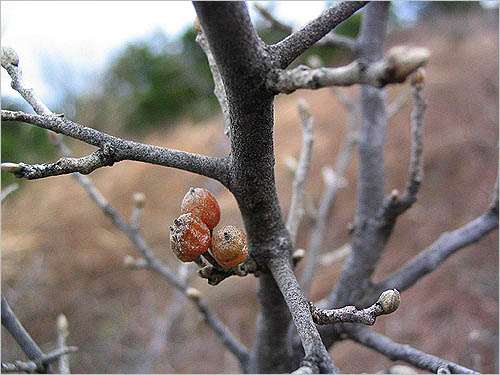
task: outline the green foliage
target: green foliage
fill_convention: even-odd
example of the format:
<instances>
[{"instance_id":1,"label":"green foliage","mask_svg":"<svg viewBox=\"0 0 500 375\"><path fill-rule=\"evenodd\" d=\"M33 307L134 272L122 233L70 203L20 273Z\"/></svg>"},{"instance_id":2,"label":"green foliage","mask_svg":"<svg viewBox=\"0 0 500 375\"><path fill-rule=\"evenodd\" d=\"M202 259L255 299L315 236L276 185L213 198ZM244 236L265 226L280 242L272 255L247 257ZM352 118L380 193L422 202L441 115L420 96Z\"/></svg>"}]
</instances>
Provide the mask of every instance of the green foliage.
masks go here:
<instances>
[{"instance_id":1,"label":"green foliage","mask_svg":"<svg viewBox=\"0 0 500 375\"><path fill-rule=\"evenodd\" d=\"M190 27L177 42L170 42L162 31L157 31L149 38L129 44L124 50L112 63L108 73L109 77L105 94L110 94L121 102L121 107L126 119L125 130L136 133L144 133L156 126L163 126L172 124L178 118L185 115L195 121L204 119L213 114L217 103L213 93L213 84L207 62L202 50L195 41L196 34Z\"/></svg>"},{"instance_id":2,"label":"green foliage","mask_svg":"<svg viewBox=\"0 0 500 375\"><path fill-rule=\"evenodd\" d=\"M14 162L37 163L48 162L56 156L55 148L49 141L45 130L38 127L16 122L2 122L1 157L2 162ZM20 110L27 111L27 109L19 104L7 98L2 98L2 109L16 111ZM1 172L2 188L14 182L22 183L23 180L15 178L12 174L3 171Z\"/></svg>"}]
</instances>

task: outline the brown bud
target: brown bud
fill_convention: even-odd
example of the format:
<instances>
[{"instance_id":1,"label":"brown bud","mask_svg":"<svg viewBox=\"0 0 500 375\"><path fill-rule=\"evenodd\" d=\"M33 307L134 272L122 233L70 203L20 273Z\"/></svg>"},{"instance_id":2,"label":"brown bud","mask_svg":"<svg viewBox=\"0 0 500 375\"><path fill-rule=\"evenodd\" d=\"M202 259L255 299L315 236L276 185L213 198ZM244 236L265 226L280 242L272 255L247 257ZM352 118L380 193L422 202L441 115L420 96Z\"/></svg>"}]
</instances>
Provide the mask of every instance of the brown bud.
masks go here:
<instances>
[{"instance_id":1,"label":"brown bud","mask_svg":"<svg viewBox=\"0 0 500 375\"><path fill-rule=\"evenodd\" d=\"M395 311L396 311L400 304L400 294L398 290L394 289L392 290L388 290L382 293L379 298L377 302L382 308L384 313L385 314L389 314Z\"/></svg>"}]
</instances>

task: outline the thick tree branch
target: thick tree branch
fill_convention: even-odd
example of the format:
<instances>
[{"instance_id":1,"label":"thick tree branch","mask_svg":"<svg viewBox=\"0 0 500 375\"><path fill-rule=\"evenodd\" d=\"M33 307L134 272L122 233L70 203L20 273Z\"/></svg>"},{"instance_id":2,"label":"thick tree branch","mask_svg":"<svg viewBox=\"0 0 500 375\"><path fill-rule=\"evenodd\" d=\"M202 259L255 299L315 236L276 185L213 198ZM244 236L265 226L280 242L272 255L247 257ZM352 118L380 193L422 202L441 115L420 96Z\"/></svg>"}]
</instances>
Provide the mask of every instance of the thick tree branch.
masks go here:
<instances>
[{"instance_id":1,"label":"thick tree branch","mask_svg":"<svg viewBox=\"0 0 500 375\"><path fill-rule=\"evenodd\" d=\"M403 361L421 369L436 373L443 368L448 369L451 373L462 374L477 373L472 370L452 362L447 361L434 356L415 349L408 345L403 345L395 342L383 335L372 331L366 327L354 327L344 330L350 338L362 345L370 348L386 356L393 361Z\"/></svg>"},{"instance_id":2,"label":"thick tree branch","mask_svg":"<svg viewBox=\"0 0 500 375\"><path fill-rule=\"evenodd\" d=\"M41 363L44 357L44 354L22 325L15 314L10 307L6 299L2 294L1 301L1 323L7 330L15 340L26 355L32 362ZM47 371L46 364L43 364L43 372Z\"/></svg>"},{"instance_id":3,"label":"thick tree branch","mask_svg":"<svg viewBox=\"0 0 500 375\"><path fill-rule=\"evenodd\" d=\"M324 68L312 69L306 66L302 65L290 70L277 69L271 72L268 78L267 84L270 90L277 92L291 93L298 89L317 89L330 86L349 86L355 84L365 84L380 88L391 83L399 83L404 82L409 75L427 62L429 55L429 51L424 48L408 48L399 46L390 50L384 60L371 63L360 58L346 66L335 68Z\"/></svg>"},{"instance_id":4,"label":"thick tree branch","mask_svg":"<svg viewBox=\"0 0 500 375\"><path fill-rule=\"evenodd\" d=\"M304 203L305 184L309 171L311 162L313 139L313 118L307 103L303 99L299 99L298 108L302 124L302 140L301 151L296 171L294 177L292 189L292 197L287 222L287 226L293 244L295 244L298 230L305 212Z\"/></svg>"},{"instance_id":5,"label":"thick tree branch","mask_svg":"<svg viewBox=\"0 0 500 375\"><path fill-rule=\"evenodd\" d=\"M64 118L53 115L33 115L25 113L2 110L2 121L17 121L27 123L62 134L101 148L89 156L78 159L70 159L64 158L53 164L31 166L24 164L20 164L21 169L14 175L30 179L78 172L89 173L99 167L124 160L140 161L158 165L176 168L213 178L225 184L226 180L227 163L226 159L203 156L186 152L124 140L76 123Z\"/></svg>"},{"instance_id":6,"label":"thick tree branch","mask_svg":"<svg viewBox=\"0 0 500 375\"><path fill-rule=\"evenodd\" d=\"M364 6L368 2L346 1L334 5L323 12L314 20L310 22L303 27L275 45L270 46L278 62L278 67L284 69L294 60L310 47L322 38L338 25L349 17L355 12Z\"/></svg>"}]
</instances>

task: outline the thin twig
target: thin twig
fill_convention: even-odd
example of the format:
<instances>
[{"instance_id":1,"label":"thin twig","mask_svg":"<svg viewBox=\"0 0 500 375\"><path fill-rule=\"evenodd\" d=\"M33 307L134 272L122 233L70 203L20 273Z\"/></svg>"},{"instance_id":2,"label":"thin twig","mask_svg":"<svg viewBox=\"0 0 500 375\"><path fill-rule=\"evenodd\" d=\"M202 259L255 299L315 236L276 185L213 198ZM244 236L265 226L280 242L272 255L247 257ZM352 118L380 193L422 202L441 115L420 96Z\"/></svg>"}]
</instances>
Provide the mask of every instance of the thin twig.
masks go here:
<instances>
[{"instance_id":1,"label":"thin twig","mask_svg":"<svg viewBox=\"0 0 500 375\"><path fill-rule=\"evenodd\" d=\"M409 179L407 187L402 197L399 197L396 190L385 200L382 215L387 221L392 222L400 215L410 208L417 199L419 190L423 177L423 118L427 104L422 95L423 83L412 84L412 89L414 104L414 108L411 115L411 130L412 134L411 141L411 157L409 171Z\"/></svg>"},{"instance_id":2,"label":"thin twig","mask_svg":"<svg viewBox=\"0 0 500 375\"><path fill-rule=\"evenodd\" d=\"M373 291L375 292L388 288L396 288L401 291L408 289L424 276L432 272L438 267L450 256L459 250L478 241L490 232L498 228L499 223L498 212L496 213L490 209L486 213L463 226L453 231L444 233L433 243L426 249L396 271L374 286Z\"/></svg>"},{"instance_id":3,"label":"thin twig","mask_svg":"<svg viewBox=\"0 0 500 375\"><path fill-rule=\"evenodd\" d=\"M292 187L292 197L287 222L287 227L290 233L292 243L295 244L298 230L305 212L304 203L305 184L310 169L313 140L313 118L307 104L303 99L299 99L298 106L299 113L302 125L302 140L301 151L298 164L296 169Z\"/></svg>"},{"instance_id":4,"label":"thin twig","mask_svg":"<svg viewBox=\"0 0 500 375\"><path fill-rule=\"evenodd\" d=\"M1 195L1 203L3 203L10 194L19 188L19 184L15 183L13 183L2 190Z\"/></svg>"},{"instance_id":5,"label":"thin twig","mask_svg":"<svg viewBox=\"0 0 500 375\"><path fill-rule=\"evenodd\" d=\"M22 325L17 317L10 307L4 296L2 294L1 301L1 320L2 324L15 340L26 355L30 360L36 362L40 361L44 358L44 354ZM44 371L47 371L46 367L44 367Z\"/></svg>"},{"instance_id":6,"label":"thin twig","mask_svg":"<svg viewBox=\"0 0 500 375\"><path fill-rule=\"evenodd\" d=\"M342 144L335 163L335 170L325 170L328 172L325 180L325 187L321 195L319 207L313 221L308 246L307 261L300 279L302 289L307 295L318 265L318 260L329 215L337 192L342 185L345 169L352 158L353 151L357 142L358 108L355 103L337 88L334 92L338 99L346 108L348 112L348 120L346 126L346 130Z\"/></svg>"},{"instance_id":7,"label":"thin twig","mask_svg":"<svg viewBox=\"0 0 500 375\"><path fill-rule=\"evenodd\" d=\"M277 58L281 68L285 68L294 60L310 47L321 39L333 29L358 10L368 3L366 2L348 1L350 2L342 2L334 5L322 12L318 17L284 39L271 47Z\"/></svg>"},{"instance_id":8,"label":"thin twig","mask_svg":"<svg viewBox=\"0 0 500 375\"><path fill-rule=\"evenodd\" d=\"M208 41L204 32L197 18L195 24L195 31L197 32L196 41L200 46L203 50L207 58L214 82L214 93L219 102L222 112L224 120L224 131L225 135L230 136L230 123L229 110L227 98L222 78L209 45Z\"/></svg>"},{"instance_id":9,"label":"thin twig","mask_svg":"<svg viewBox=\"0 0 500 375\"><path fill-rule=\"evenodd\" d=\"M56 325L57 329L57 341L58 349L63 350L66 348L66 342L69 335L68 324L68 320L64 314L60 314L57 319ZM60 374L70 374L69 356L63 353L58 359L58 369Z\"/></svg>"},{"instance_id":10,"label":"thin twig","mask_svg":"<svg viewBox=\"0 0 500 375\"><path fill-rule=\"evenodd\" d=\"M403 361L421 369L436 373L441 368L446 368L452 373L462 374L475 373L477 372L452 362L448 361L442 359L415 349L408 345L403 345L395 342L383 335L372 331L366 327L353 327L346 329L347 335L352 339L362 345L370 348L386 356L393 361Z\"/></svg>"},{"instance_id":11,"label":"thin twig","mask_svg":"<svg viewBox=\"0 0 500 375\"><path fill-rule=\"evenodd\" d=\"M1 373L12 373L25 372L27 373L44 372L47 365L70 353L75 352L79 348L71 346L72 347L67 347L59 348L43 356L42 360L36 361L30 361L26 362L22 361L14 361L13 363L5 362L1 362Z\"/></svg>"}]
</instances>

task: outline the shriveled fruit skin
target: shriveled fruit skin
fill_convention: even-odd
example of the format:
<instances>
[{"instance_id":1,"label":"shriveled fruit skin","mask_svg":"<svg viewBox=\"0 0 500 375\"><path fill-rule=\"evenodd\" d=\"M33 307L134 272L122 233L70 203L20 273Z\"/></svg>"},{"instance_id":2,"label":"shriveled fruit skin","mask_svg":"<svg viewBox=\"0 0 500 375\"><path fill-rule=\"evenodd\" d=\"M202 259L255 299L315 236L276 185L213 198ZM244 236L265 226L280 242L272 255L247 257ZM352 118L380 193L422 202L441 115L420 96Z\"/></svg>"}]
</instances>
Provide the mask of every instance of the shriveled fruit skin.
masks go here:
<instances>
[{"instance_id":1,"label":"shriveled fruit skin","mask_svg":"<svg viewBox=\"0 0 500 375\"><path fill-rule=\"evenodd\" d=\"M210 230L201 219L190 213L183 214L174 220L174 224L170 228L170 241L171 249L178 259L184 262L189 262L194 260L199 256L205 253L209 248L211 240Z\"/></svg>"},{"instance_id":2,"label":"shriveled fruit skin","mask_svg":"<svg viewBox=\"0 0 500 375\"><path fill-rule=\"evenodd\" d=\"M181 206L181 214L191 213L198 217L206 224L209 229L213 229L220 221L220 208L216 199L207 189L201 188L195 188L191 187L184 197Z\"/></svg>"},{"instance_id":3,"label":"shriveled fruit skin","mask_svg":"<svg viewBox=\"0 0 500 375\"><path fill-rule=\"evenodd\" d=\"M248 248L245 233L239 229L231 225L228 225L219 230L213 237L212 240L211 252L216 261L222 266L226 268L230 268L244 262L248 256Z\"/></svg>"}]
</instances>

